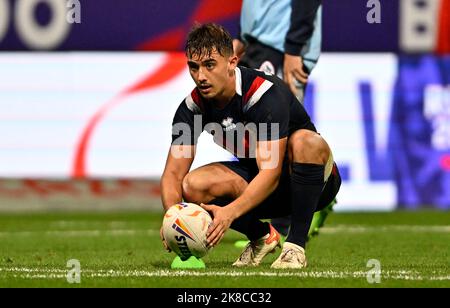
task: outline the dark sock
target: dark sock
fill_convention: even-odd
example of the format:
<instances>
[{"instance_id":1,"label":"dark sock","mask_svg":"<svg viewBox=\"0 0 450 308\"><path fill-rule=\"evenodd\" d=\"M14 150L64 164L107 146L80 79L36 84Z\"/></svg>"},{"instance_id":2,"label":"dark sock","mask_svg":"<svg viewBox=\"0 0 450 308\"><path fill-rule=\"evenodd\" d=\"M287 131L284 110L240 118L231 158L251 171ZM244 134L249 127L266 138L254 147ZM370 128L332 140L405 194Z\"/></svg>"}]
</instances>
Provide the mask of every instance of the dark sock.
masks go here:
<instances>
[{"instance_id":1,"label":"dark sock","mask_svg":"<svg viewBox=\"0 0 450 308\"><path fill-rule=\"evenodd\" d=\"M263 222L257 218L250 213L248 213L233 221L230 228L246 235L249 240L252 241L260 238L264 236L270 232L270 228L268 223ZM223 207L233 201L225 198L217 198L208 203Z\"/></svg>"},{"instance_id":2,"label":"dark sock","mask_svg":"<svg viewBox=\"0 0 450 308\"><path fill-rule=\"evenodd\" d=\"M301 163L292 163L291 184L291 196L292 218L289 233L286 241L293 243L305 248L308 233L314 212L317 206L324 184L324 165Z\"/></svg>"},{"instance_id":3,"label":"dark sock","mask_svg":"<svg viewBox=\"0 0 450 308\"><path fill-rule=\"evenodd\" d=\"M285 216L287 217L283 217L273 218L271 221L272 226L281 234L284 236L285 236L288 234L289 228L291 221L291 217L289 216Z\"/></svg>"},{"instance_id":4,"label":"dark sock","mask_svg":"<svg viewBox=\"0 0 450 308\"><path fill-rule=\"evenodd\" d=\"M252 216L247 214L247 215L242 216L237 219L232 223L231 228L246 235L249 240L252 241L256 240L266 235L270 232L270 228L269 223L262 221Z\"/></svg>"}]
</instances>

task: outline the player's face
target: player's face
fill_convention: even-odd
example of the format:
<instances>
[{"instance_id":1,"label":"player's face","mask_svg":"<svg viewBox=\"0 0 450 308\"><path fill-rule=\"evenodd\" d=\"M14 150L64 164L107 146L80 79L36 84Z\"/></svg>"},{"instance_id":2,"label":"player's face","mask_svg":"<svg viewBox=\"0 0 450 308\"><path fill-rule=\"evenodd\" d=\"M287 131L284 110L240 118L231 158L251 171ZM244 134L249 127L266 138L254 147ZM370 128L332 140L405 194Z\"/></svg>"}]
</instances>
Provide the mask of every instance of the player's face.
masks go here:
<instances>
[{"instance_id":1,"label":"player's face","mask_svg":"<svg viewBox=\"0 0 450 308\"><path fill-rule=\"evenodd\" d=\"M233 96L235 91L234 74L234 69L236 66L237 60L234 56L228 57L221 56L215 49L211 54L200 57L194 55L194 56L188 58L188 64L190 73L201 95L207 99L231 99L227 96Z\"/></svg>"}]
</instances>

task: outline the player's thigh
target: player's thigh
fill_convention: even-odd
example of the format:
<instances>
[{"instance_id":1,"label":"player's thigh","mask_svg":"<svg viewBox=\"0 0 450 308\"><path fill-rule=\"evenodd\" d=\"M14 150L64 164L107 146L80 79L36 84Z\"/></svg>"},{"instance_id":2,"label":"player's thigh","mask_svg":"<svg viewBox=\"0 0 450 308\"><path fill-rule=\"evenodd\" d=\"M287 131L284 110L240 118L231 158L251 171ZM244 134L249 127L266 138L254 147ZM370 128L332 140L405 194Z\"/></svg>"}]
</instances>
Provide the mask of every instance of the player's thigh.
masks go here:
<instances>
[{"instance_id":1,"label":"player's thigh","mask_svg":"<svg viewBox=\"0 0 450 308\"><path fill-rule=\"evenodd\" d=\"M331 153L331 151L327 143L323 137L319 134L313 131L305 129L299 129L290 136L288 140L288 153L290 162L309 163L322 164L326 164Z\"/></svg>"},{"instance_id":2,"label":"player's thigh","mask_svg":"<svg viewBox=\"0 0 450 308\"><path fill-rule=\"evenodd\" d=\"M212 163L198 168L188 173L183 181L183 191L202 193L211 197L229 197L236 198L242 194L248 184L242 177L225 165L219 162L217 163Z\"/></svg>"}]
</instances>

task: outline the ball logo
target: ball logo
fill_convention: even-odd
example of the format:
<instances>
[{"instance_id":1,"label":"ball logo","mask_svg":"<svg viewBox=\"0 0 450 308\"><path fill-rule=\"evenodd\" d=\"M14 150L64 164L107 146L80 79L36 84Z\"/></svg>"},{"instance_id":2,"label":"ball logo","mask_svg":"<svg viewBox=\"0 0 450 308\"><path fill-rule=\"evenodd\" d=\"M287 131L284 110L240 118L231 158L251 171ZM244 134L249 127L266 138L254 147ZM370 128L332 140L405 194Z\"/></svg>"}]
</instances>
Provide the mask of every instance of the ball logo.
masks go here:
<instances>
[{"instance_id":1,"label":"ball logo","mask_svg":"<svg viewBox=\"0 0 450 308\"><path fill-rule=\"evenodd\" d=\"M172 228L176 230L178 232L189 238L195 242L195 241L192 234L189 231L182 223L179 219L176 219L172 226Z\"/></svg>"},{"instance_id":2,"label":"ball logo","mask_svg":"<svg viewBox=\"0 0 450 308\"><path fill-rule=\"evenodd\" d=\"M181 203L173 205L169 208L163 220L163 234L167 244L182 260L188 259L189 257L194 256L200 258L206 255L210 249L207 244L207 238L206 234L208 226L212 221L211 216L197 204L191 203Z\"/></svg>"},{"instance_id":3,"label":"ball logo","mask_svg":"<svg viewBox=\"0 0 450 308\"><path fill-rule=\"evenodd\" d=\"M181 209L188 207L188 204L186 203L180 203L174 206L179 210L183 210Z\"/></svg>"},{"instance_id":4,"label":"ball logo","mask_svg":"<svg viewBox=\"0 0 450 308\"><path fill-rule=\"evenodd\" d=\"M183 236L175 236L176 241L180 251L180 253L183 257L187 259L188 258L193 255L192 254L191 251L190 251L185 237Z\"/></svg>"}]
</instances>

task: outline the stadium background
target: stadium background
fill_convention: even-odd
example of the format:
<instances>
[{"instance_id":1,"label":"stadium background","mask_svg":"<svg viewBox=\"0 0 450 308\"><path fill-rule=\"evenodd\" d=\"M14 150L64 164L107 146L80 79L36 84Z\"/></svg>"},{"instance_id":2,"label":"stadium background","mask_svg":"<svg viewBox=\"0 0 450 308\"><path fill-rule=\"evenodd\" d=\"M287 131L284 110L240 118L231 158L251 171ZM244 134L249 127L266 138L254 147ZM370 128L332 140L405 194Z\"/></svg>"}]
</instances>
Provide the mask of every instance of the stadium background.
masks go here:
<instances>
[{"instance_id":1,"label":"stadium background","mask_svg":"<svg viewBox=\"0 0 450 308\"><path fill-rule=\"evenodd\" d=\"M175 292L184 292L187 287L206 288L265 288L319 287L449 287L450 193L450 0L353 0L323 1L323 53L311 77L305 104L320 131L332 146L344 180L335 213L331 214L319 234L307 243L308 268L299 271L277 272L269 268L279 253L268 255L259 268L235 269L230 266L241 251L233 244L243 236L230 230L220 244L204 258L206 269L198 271L169 271L173 256L162 249L159 233L162 218L159 183L170 141L171 121L176 107L193 87L186 67L183 46L185 35L194 21L221 23L236 35L241 0L132 0L0 0L0 287L176 287ZM214 145L208 135L202 135L194 167L215 160L229 159L228 154ZM67 23L67 5L80 3L80 23ZM381 23L368 23L367 14L380 2ZM73 283L73 260L81 265L81 284Z\"/></svg>"},{"instance_id":2,"label":"stadium background","mask_svg":"<svg viewBox=\"0 0 450 308\"><path fill-rule=\"evenodd\" d=\"M170 123L176 107L193 86L187 71L183 51L185 36L193 22L219 22L236 35L241 1L198 0L194 1L81 1L81 23L67 24L66 0L27 1L0 0L0 201L0 211L56 209L158 209L159 184L170 140ZM450 5L449 0L421 0L381 1L381 23L367 23L368 2L359 0L323 1L323 54L311 77L306 105L318 128L332 146L344 180L336 210L388 210L425 207L450 209ZM229 159L228 153L213 144L207 135L202 135L194 167L211 161Z\"/></svg>"}]
</instances>

